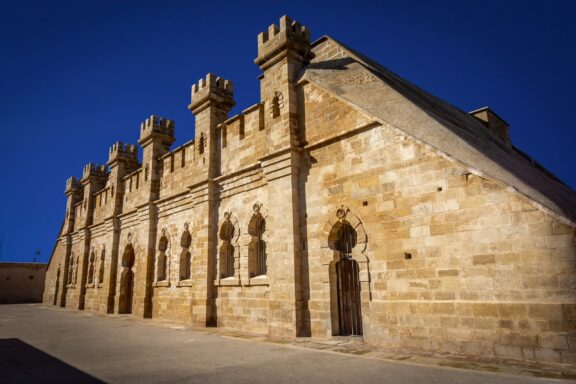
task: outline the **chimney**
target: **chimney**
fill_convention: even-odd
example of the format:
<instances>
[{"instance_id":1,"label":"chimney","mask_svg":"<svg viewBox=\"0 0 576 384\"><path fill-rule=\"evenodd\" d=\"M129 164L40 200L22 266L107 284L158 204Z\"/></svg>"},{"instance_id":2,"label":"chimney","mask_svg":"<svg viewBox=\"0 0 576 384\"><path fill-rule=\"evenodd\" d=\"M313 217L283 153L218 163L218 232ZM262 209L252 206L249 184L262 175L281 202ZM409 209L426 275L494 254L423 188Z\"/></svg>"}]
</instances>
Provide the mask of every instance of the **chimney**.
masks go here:
<instances>
[{"instance_id":1,"label":"chimney","mask_svg":"<svg viewBox=\"0 0 576 384\"><path fill-rule=\"evenodd\" d=\"M503 142L508 145L511 145L511 142L509 134L509 127L508 123L501 118L493 111L489 107L485 107L469 112L470 115L474 117Z\"/></svg>"}]
</instances>

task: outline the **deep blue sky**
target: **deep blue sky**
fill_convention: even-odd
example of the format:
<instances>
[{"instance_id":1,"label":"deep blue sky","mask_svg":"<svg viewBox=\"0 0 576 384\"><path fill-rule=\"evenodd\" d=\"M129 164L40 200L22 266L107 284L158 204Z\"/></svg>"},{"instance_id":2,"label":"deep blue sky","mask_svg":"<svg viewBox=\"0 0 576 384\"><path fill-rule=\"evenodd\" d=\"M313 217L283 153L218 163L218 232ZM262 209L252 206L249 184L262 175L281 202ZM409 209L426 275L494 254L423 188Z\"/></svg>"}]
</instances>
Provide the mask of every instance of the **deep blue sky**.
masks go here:
<instances>
[{"instance_id":1,"label":"deep blue sky","mask_svg":"<svg viewBox=\"0 0 576 384\"><path fill-rule=\"evenodd\" d=\"M576 1L327 1L265 1L259 2L223 1L3 1L0 13L0 107L2 142L0 154L0 235L4 239L0 261L30 261L36 249L41 250L40 261L48 260L65 212L64 180L80 173L87 162L105 163L109 146L117 140L136 143L140 122L152 113L176 119L177 146L193 138L193 119L187 108L191 84L210 72L234 81L237 105L233 114L259 101L258 70L255 64L257 34L286 13L311 29L313 40L327 34L372 58L426 90L467 111L488 105L510 124L512 141L575 189L574 154L576 127L574 123L576 79Z\"/></svg>"}]
</instances>

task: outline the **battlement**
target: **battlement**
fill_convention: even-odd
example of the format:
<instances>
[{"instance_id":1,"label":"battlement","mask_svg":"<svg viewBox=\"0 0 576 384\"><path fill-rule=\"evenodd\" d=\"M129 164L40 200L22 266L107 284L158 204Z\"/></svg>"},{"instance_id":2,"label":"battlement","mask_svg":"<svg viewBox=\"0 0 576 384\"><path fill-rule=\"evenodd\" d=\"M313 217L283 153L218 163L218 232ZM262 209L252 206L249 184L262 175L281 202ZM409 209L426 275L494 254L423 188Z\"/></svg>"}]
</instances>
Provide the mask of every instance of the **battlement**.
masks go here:
<instances>
[{"instance_id":1,"label":"battlement","mask_svg":"<svg viewBox=\"0 0 576 384\"><path fill-rule=\"evenodd\" d=\"M110 165L116 161L121 160L137 162L138 158L138 146L131 144L126 144L120 141L118 141L112 145L109 150L109 156L108 165Z\"/></svg>"},{"instance_id":2,"label":"battlement","mask_svg":"<svg viewBox=\"0 0 576 384\"><path fill-rule=\"evenodd\" d=\"M66 185L65 194L69 194L74 192L79 189L79 181L75 178L77 177L72 176L66 180Z\"/></svg>"},{"instance_id":3,"label":"battlement","mask_svg":"<svg viewBox=\"0 0 576 384\"><path fill-rule=\"evenodd\" d=\"M233 83L229 80L208 73L205 79L201 79L191 87L191 103L188 107L195 115L213 102L218 104L222 107L227 110L231 109L235 104L233 100Z\"/></svg>"},{"instance_id":4,"label":"battlement","mask_svg":"<svg viewBox=\"0 0 576 384\"><path fill-rule=\"evenodd\" d=\"M172 120L159 117L155 115L151 115L149 119L148 117L141 125L139 142L142 146L142 144L147 141L154 136L162 136L170 142L170 143L174 141L174 134L175 122Z\"/></svg>"},{"instance_id":5,"label":"battlement","mask_svg":"<svg viewBox=\"0 0 576 384\"><path fill-rule=\"evenodd\" d=\"M96 165L92 163L88 163L88 164L84 166L82 180L84 180L90 177L100 177L98 178L105 177L107 174L107 166L105 165Z\"/></svg>"},{"instance_id":6,"label":"battlement","mask_svg":"<svg viewBox=\"0 0 576 384\"><path fill-rule=\"evenodd\" d=\"M296 21L290 20L292 19L285 15L280 18L279 27L273 24L269 26L268 31L262 32L258 35L258 56L255 61L256 64L262 67L280 52L290 50L298 54L305 59L311 57L310 34L310 30Z\"/></svg>"},{"instance_id":7,"label":"battlement","mask_svg":"<svg viewBox=\"0 0 576 384\"><path fill-rule=\"evenodd\" d=\"M256 133L265 129L264 122L264 103L257 103L238 114L229 118L216 126L220 129L221 139L221 144L222 148L226 147L228 143L229 135L237 136L241 140L245 139L246 134L250 135Z\"/></svg>"},{"instance_id":8,"label":"battlement","mask_svg":"<svg viewBox=\"0 0 576 384\"><path fill-rule=\"evenodd\" d=\"M154 132L166 135L173 136L174 132L175 123L173 120L162 118L164 117L159 117L155 115L151 115L149 119L148 117L141 125L141 132Z\"/></svg>"}]
</instances>

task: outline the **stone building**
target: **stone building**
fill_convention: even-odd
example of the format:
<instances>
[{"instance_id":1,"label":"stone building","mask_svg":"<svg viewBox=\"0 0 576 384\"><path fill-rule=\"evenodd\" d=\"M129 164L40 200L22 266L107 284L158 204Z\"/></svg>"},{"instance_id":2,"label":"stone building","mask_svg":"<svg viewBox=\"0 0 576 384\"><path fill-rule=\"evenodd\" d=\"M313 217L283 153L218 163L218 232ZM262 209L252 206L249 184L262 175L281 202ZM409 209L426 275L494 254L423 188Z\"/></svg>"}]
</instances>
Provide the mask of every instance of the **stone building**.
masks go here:
<instances>
[{"instance_id":1,"label":"stone building","mask_svg":"<svg viewBox=\"0 0 576 384\"><path fill-rule=\"evenodd\" d=\"M44 263L10 262L0 262L0 304L29 303L38 303L43 301L43 295L45 283L45 278L48 265Z\"/></svg>"},{"instance_id":2,"label":"stone building","mask_svg":"<svg viewBox=\"0 0 576 384\"><path fill-rule=\"evenodd\" d=\"M283 16L278 26L272 25L258 36L256 64L262 69L260 102L229 118L228 111L234 106L232 82L210 74L192 86L190 109L195 119L194 139L173 150L175 122L153 116L141 123L138 146L119 142L110 147L107 165L85 165L81 179L70 178L66 184L66 215L47 273L44 302L69 308L183 322L197 326L214 326L282 337L330 338L336 335L362 335L365 343L430 351L571 363L576 362L576 193L511 143L507 123L487 107L467 114L418 88L378 64L327 36L311 42L309 29Z\"/></svg>"}]
</instances>

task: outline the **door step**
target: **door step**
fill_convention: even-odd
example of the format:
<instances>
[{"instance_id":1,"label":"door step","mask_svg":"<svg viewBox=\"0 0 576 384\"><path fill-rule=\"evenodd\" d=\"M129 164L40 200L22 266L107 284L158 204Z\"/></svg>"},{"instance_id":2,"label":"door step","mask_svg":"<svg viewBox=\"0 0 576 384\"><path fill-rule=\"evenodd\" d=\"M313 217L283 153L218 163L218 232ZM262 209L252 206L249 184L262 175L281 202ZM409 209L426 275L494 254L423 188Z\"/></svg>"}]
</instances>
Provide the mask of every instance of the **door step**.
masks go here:
<instances>
[{"instance_id":1,"label":"door step","mask_svg":"<svg viewBox=\"0 0 576 384\"><path fill-rule=\"evenodd\" d=\"M353 344L364 345L364 341L363 336L359 335L357 336L332 336L332 340L342 342L340 343Z\"/></svg>"}]
</instances>

